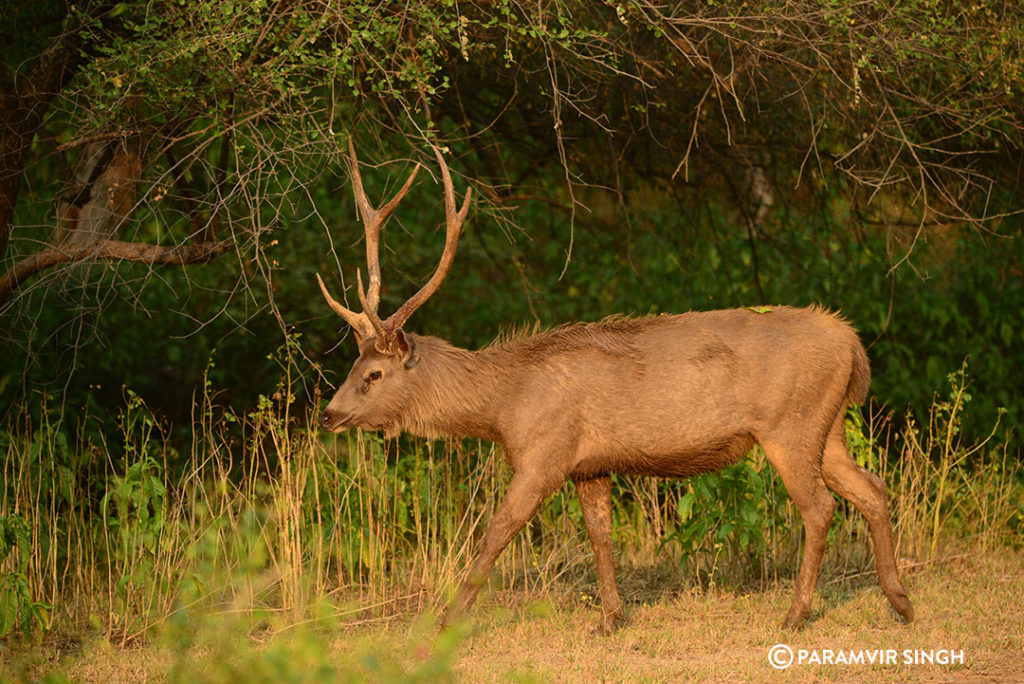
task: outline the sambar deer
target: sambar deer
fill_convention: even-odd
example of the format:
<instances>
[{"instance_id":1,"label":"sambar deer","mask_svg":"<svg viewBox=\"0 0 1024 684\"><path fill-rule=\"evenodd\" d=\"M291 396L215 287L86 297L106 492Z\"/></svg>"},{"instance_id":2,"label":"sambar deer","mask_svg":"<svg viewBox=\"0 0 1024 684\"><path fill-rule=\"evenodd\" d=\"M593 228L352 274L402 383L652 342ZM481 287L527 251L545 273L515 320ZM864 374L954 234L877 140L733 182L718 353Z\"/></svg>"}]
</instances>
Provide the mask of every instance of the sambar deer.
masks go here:
<instances>
[{"instance_id":1,"label":"sambar deer","mask_svg":"<svg viewBox=\"0 0 1024 684\"><path fill-rule=\"evenodd\" d=\"M851 501L868 519L881 587L894 609L909 622L915 612L898 577L885 485L851 459L845 443L843 420L847 404L864 402L870 379L868 359L853 327L821 307L740 309L640 317L613 317L513 338L473 352L438 338L405 332L405 321L437 290L449 272L471 200L471 188L458 209L449 170L440 151L435 150L445 194L446 238L439 266L426 284L385 321L377 316L381 282L378 252L381 229L411 186L419 166L387 204L377 210L366 198L354 149L350 141L351 182L365 229L368 287L356 274L362 312L351 311L333 298L317 275L326 303L354 329L360 356L318 420L322 428L336 433L351 428L428 436L478 437L498 443L514 474L507 493L487 527L477 559L446 613L447 624L467 611L500 553L548 497L569 479L573 480L597 563L603 611L600 629L611 632L622 612L611 553L611 473L682 477L722 468L741 459L757 442L780 475L804 522L806 541L793 599L783 626L797 627L808 617L835 503L830 490Z\"/></svg>"}]
</instances>

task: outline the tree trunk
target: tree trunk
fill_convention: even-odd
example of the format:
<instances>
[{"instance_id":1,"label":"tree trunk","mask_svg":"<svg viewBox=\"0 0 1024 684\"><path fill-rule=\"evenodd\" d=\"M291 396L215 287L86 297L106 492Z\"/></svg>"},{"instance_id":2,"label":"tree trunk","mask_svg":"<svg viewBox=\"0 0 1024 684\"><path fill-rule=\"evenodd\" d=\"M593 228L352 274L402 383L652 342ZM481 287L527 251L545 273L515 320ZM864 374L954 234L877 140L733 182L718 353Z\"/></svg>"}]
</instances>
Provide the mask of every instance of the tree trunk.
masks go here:
<instances>
[{"instance_id":1,"label":"tree trunk","mask_svg":"<svg viewBox=\"0 0 1024 684\"><path fill-rule=\"evenodd\" d=\"M12 79L8 75L11 70L0 58L0 260L5 254L9 242L14 213L31 144L54 97L60 92L82 61L79 38L75 31L65 31L53 44L40 54L26 70Z\"/></svg>"}]
</instances>

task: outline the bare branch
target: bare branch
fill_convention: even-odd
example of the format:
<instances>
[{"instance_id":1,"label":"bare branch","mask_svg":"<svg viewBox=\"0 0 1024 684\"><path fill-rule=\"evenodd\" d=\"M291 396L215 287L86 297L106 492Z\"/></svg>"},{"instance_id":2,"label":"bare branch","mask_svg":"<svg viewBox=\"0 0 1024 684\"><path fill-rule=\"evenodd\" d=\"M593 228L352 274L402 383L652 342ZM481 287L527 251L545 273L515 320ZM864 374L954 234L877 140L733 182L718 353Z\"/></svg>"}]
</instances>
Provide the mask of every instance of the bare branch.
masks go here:
<instances>
[{"instance_id":1,"label":"bare branch","mask_svg":"<svg viewBox=\"0 0 1024 684\"><path fill-rule=\"evenodd\" d=\"M88 261L129 261L155 265L159 264L180 265L203 263L230 250L233 245L229 242L208 242L186 245L165 246L142 243L108 240L68 246L49 247L21 259L0 277L0 304L4 303L32 277L42 271L61 264Z\"/></svg>"}]
</instances>

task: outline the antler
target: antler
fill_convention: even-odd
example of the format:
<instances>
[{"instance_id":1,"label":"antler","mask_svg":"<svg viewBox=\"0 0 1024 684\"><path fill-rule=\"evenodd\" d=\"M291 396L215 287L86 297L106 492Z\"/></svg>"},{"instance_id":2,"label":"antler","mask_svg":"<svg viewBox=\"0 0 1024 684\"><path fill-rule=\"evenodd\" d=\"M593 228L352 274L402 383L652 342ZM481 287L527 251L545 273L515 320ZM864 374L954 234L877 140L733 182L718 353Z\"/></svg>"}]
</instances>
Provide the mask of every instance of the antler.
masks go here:
<instances>
[{"instance_id":1,"label":"antler","mask_svg":"<svg viewBox=\"0 0 1024 684\"><path fill-rule=\"evenodd\" d=\"M449 170L440 150L434 146L434 152L440 166L445 197L446 225L446 233L445 246L438 266L431 278L418 292L409 299L393 314L385 321L385 327L392 331L400 329L411 315L428 299L435 293L450 271L455 255L462 225L468 213L472 195L472 188L468 187L461 207L456 214L455 194Z\"/></svg>"},{"instance_id":2,"label":"antler","mask_svg":"<svg viewBox=\"0 0 1024 684\"><path fill-rule=\"evenodd\" d=\"M363 221L366 238L366 252L369 281L369 287L365 294L364 311L369 304L369 310L376 314L378 305L381 280L379 261L379 238L381 230L394 210L408 192L420 169L419 162L415 167L403 185L383 207L376 209L371 205L365 194L353 141L350 136L348 143L350 155L350 169L352 177L354 196Z\"/></svg>"},{"instance_id":3,"label":"antler","mask_svg":"<svg viewBox=\"0 0 1024 684\"><path fill-rule=\"evenodd\" d=\"M369 288L364 291L361 278L361 274L357 273L358 294L364 312L358 313L343 306L330 295L318 273L317 278L323 295L329 306L354 328L359 336L365 338L376 334L380 340L388 336L377 314L380 290L379 239L380 233L391 214L410 189L420 168L418 163L403 185L385 205L378 209L371 204L365 194L353 141L349 138L349 165L352 176L354 197L364 225L368 274L370 279Z\"/></svg>"},{"instance_id":4,"label":"antler","mask_svg":"<svg viewBox=\"0 0 1024 684\"><path fill-rule=\"evenodd\" d=\"M364 338L372 336L375 331L374 327L365 313L357 313L345 307L332 297L326 287L319 273L317 273L317 279L322 293L329 306L352 327L360 338Z\"/></svg>"},{"instance_id":5,"label":"antler","mask_svg":"<svg viewBox=\"0 0 1024 684\"><path fill-rule=\"evenodd\" d=\"M376 348L382 352L392 352L396 334L412 314L438 289L450 270L456 252L458 239L471 202L472 188L468 188L461 208L457 212L454 190L449 170L440 150L435 147L434 152L440 166L445 197L446 225L445 247L436 271L426 284L385 321L379 320L378 310L381 279L379 261L379 248L380 232L393 211L406 195L419 171L420 163L416 166L404 184L386 204L378 209L372 206L366 196L363 186L353 142L349 138L350 165L355 200L364 224L369 285L364 291L361 275L357 270L358 293L363 312L357 313L348 309L331 297L319 275L317 277L322 293L330 307L355 329L359 336L365 338L377 334Z\"/></svg>"}]
</instances>

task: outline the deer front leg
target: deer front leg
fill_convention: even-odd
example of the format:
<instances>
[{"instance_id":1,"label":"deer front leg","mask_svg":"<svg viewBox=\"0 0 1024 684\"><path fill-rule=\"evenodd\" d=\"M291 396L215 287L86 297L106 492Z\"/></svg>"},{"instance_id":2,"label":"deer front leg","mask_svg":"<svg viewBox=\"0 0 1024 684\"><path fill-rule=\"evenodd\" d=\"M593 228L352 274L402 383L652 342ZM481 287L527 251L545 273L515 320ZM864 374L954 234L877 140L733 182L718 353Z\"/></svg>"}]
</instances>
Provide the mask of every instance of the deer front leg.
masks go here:
<instances>
[{"instance_id":1,"label":"deer front leg","mask_svg":"<svg viewBox=\"0 0 1024 684\"><path fill-rule=\"evenodd\" d=\"M597 630L606 635L611 634L621 616L621 601L617 587L611 549L612 509L610 476L574 481L588 534L596 559L602 603L602 618Z\"/></svg>"},{"instance_id":2,"label":"deer front leg","mask_svg":"<svg viewBox=\"0 0 1024 684\"><path fill-rule=\"evenodd\" d=\"M480 552L477 559L450 606L441 624L442 629L460 619L472 604L498 557L512 539L526 524L546 497L564 482L564 477L521 472L514 475L504 499L495 513L485 532Z\"/></svg>"}]
</instances>

